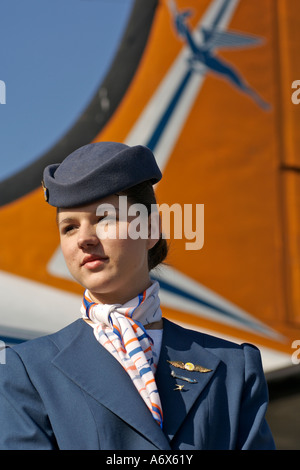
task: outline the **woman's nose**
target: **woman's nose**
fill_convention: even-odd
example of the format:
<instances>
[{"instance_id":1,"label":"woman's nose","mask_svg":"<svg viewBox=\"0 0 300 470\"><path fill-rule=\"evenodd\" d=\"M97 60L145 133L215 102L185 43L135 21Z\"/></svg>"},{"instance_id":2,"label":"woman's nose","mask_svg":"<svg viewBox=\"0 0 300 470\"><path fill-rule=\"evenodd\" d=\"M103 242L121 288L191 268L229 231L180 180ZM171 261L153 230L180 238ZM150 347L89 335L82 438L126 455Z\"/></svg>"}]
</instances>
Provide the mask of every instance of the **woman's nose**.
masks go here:
<instances>
[{"instance_id":1,"label":"woman's nose","mask_svg":"<svg viewBox=\"0 0 300 470\"><path fill-rule=\"evenodd\" d=\"M99 240L96 233L96 229L97 228L92 225L87 225L89 226L84 226L80 227L80 229L78 237L78 246L81 248L85 248L89 246L96 246L99 242Z\"/></svg>"}]
</instances>

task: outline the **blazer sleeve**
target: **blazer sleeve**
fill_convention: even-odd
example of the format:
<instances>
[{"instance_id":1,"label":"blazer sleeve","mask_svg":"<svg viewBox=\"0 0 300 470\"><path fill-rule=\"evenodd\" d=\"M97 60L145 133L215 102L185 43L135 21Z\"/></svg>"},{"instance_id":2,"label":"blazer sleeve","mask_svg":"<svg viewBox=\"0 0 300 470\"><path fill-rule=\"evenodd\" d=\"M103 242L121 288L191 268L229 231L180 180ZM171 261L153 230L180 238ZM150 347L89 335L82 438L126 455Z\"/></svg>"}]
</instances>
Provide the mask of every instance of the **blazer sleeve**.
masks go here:
<instances>
[{"instance_id":1,"label":"blazer sleeve","mask_svg":"<svg viewBox=\"0 0 300 470\"><path fill-rule=\"evenodd\" d=\"M265 418L268 402L268 390L262 366L260 352L255 346L248 344L242 344L245 360L245 380L240 412L239 443L238 448L244 450L275 450L275 445L271 432Z\"/></svg>"},{"instance_id":2,"label":"blazer sleeve","mask_svg":"<svg viewBox=\"0 0 300 470\"><path fill-rule=\"evenodd\" d=\"M21 358L13 349L9 348L6 351L6 363L0 365L0 450L51 450L56 448L55 441L51 427L41 399L37 391L32 383Z\"/></svg>"}]
</instances>

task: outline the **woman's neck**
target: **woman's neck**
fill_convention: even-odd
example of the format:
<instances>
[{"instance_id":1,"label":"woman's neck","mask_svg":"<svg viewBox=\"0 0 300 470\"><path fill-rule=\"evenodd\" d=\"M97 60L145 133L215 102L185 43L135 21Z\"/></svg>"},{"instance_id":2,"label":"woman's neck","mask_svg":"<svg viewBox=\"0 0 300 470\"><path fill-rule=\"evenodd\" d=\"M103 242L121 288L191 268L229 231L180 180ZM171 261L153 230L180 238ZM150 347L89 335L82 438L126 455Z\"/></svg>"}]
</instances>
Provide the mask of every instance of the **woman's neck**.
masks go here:
<instances>
[{"instance_id":1,"label":"woman's neck","mask_svg":"<svg viewBox=\"0 0 300 470\"><path fill-rule=\"evenodd\" d=\"M142 284L138 289L135 285L132 289L127 289L125 293L120 292L110 293L105 293L89 291L90 296L93 301L100 304L106 304L110 305L115 304L123 305L132 299L136 297L150 287L152 282L150 278Z\"/></svg>"}]
</instances>

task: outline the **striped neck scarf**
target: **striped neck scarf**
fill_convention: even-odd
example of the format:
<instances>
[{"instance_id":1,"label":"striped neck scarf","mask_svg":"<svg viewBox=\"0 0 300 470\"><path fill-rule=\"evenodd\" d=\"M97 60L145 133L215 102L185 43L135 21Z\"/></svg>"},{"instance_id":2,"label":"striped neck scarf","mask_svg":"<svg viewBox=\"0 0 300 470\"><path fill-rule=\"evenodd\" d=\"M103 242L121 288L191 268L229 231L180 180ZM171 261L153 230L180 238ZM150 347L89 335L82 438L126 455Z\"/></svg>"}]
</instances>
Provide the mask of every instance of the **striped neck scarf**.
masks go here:
<instances>
[{"instance_id":1,"label":"striped neck scarf","mask_svg":"<svg viewBox=\"0 0 300 470\"><path fill-rule=\"evenodd\" d=\"M91 300L88 290L84 292L81 310L83 318L91 320L95 336L99 343L111 353L125 369L158 424L162 427L162 411L160 399L155 380L155 373L158 360L152 348L153 342L143 326L160 320L162 316L158 294L159 285L156 280L150 287L133 299L122 305L97 304Z\"/></svg>"}]
</instances>

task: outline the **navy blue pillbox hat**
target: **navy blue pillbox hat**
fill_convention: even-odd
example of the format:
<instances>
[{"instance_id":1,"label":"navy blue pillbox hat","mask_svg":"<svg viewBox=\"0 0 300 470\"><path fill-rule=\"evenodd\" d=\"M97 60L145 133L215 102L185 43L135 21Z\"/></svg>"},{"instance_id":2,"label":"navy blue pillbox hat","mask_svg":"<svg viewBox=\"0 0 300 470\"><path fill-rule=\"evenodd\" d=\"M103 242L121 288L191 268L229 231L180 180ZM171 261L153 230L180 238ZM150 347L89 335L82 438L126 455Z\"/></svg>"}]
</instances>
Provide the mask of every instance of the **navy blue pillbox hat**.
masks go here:
<instances>
[{"instance_id":1,"label":"navy blue pillbox hat","mask_svg":"<svg viewBox=\"0 0 300 470\"><path fill-rule=\"evenodd\" d=\"M139 145L131 147L121 143L113 142L98 142L86 145L76 150L63 160L62 164L53 164L46 167L43 176L43 186L46 201L52 206L64 208L81 206L127 189L139 183L149 180L153 185L161 179L162 175L151 150L144 146Z\"/></svg>"}]
</instances>

